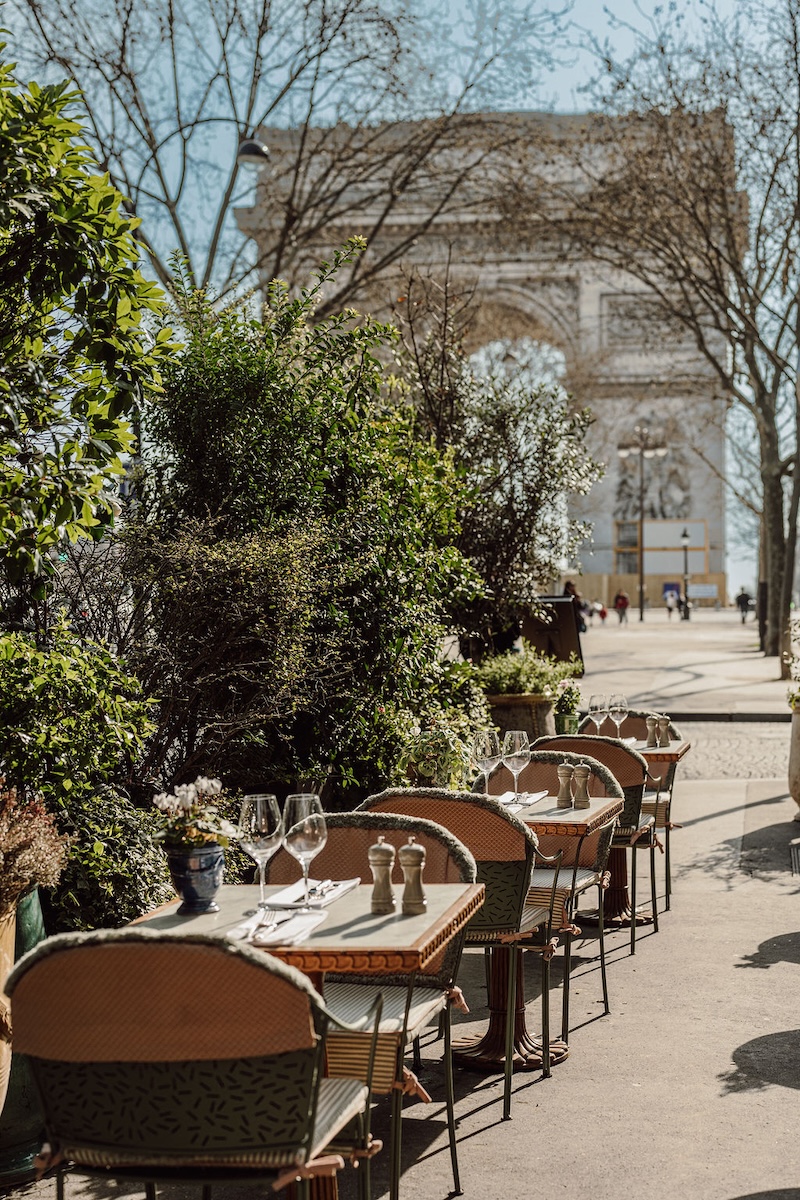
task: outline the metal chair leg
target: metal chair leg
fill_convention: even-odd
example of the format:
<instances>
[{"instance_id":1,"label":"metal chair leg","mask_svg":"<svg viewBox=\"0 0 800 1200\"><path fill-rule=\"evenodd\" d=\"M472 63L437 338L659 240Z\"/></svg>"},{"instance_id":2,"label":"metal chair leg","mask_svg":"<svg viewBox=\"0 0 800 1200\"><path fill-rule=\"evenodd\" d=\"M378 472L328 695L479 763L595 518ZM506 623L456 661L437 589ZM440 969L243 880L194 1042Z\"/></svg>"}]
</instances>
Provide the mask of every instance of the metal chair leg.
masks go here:
<instances>
[{"instance_id":1,"label":"metal chair leg","mask_svg":"<svg viewBox=\"0 0 800 1200\"><path fill-rule=\"evenodd\" d=\"M569 1036L570 981L571 965L571 948L572 936L568 931L564 936L564 952L563 969L564 973L562 995L562 1008L561 1039L568 1044Z\"/></svg>"},{"instance_id":2,"label":"metal chair leg","mask_svg":"<svg viewBox=\"0 0 800 1200\"><path fill-rule=\"evenodd\" d=\"M156 1200L156 1185L151 1182L145 1183L145 1194L146 1200Z\"/></svg>"},{"instance_id":3,"label":"metal chair leg","mask_svg":"<svg viewBox=\"0 0 800 1200\"><path fill-rule=\"evenodd\" d=\"M510 1120L513 1068L515 1011L516 999L516 979L519 948L515 945L511 945L508 950L507 1008L506 1013L505 1044L505 1067L503 1113L503 1120Z\"/></svg>"},{"instance_id":4,"label":"metal chair leg","mask_svg":"<svg viewBox=\"0 0 800 1200\"><path fill-rule=\"evenodd\" d=\"M635 955L636 931L636 883L637 873L636 848L634 844L631 849L631 922L630 951L631 955Z\"/></svg>"},{"instance_id":5,"label":"metal chair leg","mask_svg":"<svg viewBox=\"0 0 800 1200\"><path fill-rule=\"evenodd\" d=\"M419 1074L422 1069L422 1064L420 1040L420 1037L414 1037L412 1044L412 1064L414 1073Z\"/></svg>"},{"instance_id":6,"label":"metal chair leg","mask_svg":"<svg viewBox=\"0 0 800 1200\"><path fill-rule=\"evenodd\" d=\"M399 1200L399 1189L401 1169L402 1139L402 1111L403 1093L400 1088L393 1088L391 1095L391 1129L390 1170L390 1200Z\"/></svg>"},{"instance_id":7,"label":"metal chair leg","mask_svg":"<svg viewBox=\"0 0 800 1200\"><path fill-rule=\"evenodd\" d=\"M656 934L659 930L657 904L656 873L656 862L655 858L656 850L656 841L655 832L654 830L651 838L650 855L651 893L651 898L653 921L653 929Z\"/></svg>"},{"instance_id":8,"label":"metal chair leg","mask_svg":"<svg viewBox=\"0 0 800 1200\"><path fill-rule=\"evenodd\" d=\"M550 1044L550 1010L549 1003L550 981L550 961L543 953L542 958L541 985L542 989L542 1061L543 1077L551 1077Z\"/></svg>"},{"instance_id":9,"label":"metal chair leg","mask_svg":"<svg viewBox=\"0 0 800 1200\"><path fill-rule=\"evenodd\" d=\"M212 1200L212 1188L208 1185L204 1185L201 1190L201 1200Z\"/></svg>"},{"instance_id":10,"label":"metal chair leg","mask_svg":"<svg viewBox=\"0 0 800 1200\"><path fill-rule=\"evenodd\" d=\"M56 1200L64 1200L64 1177L65 1169L62 1165L57 1168L56 1177Z\"/></svg>"},{"instance_id":11,"label":"metal chair leg","mask_svg":"<svg viewBox=\"0 0 800 1200\"><path fill-rule=\"evenodd\" d=\"M670 910L671 894L672 889L671 880L670 836L670 826L669 811L668 809L664 831L665 843L665 865L666 895L665 906L666 910Z\"/></svg>"},{"instance_id":12,"label":"metal chair leg","mask_svg":"<svg viewBox=\"0 0 800 1200\"><path fill-rule=\"evenodd\" d=\"M455 1104L453 1073L453 1065L451 1047L451 1026L449 1006L444 1012L444 1063L446 1098L446 1104L451 1163L453 1180L453 1194L458 1195L462 1194L458 1164L454 1103Z\"/></svg>"},{"instance_id":13,"label":"metal chair leg","mask_svg":"<svg viewBox=\"0 0 800 1200\"><path fill-rule=\"evenodd\" d=\"M598 928L600 959L601 978L604 1006L604 1012L607 1016L610 1012L607 981L604 933L604 891L602 887L598 887L598 914L599 924Z\"/></svg>"}]
</instances>

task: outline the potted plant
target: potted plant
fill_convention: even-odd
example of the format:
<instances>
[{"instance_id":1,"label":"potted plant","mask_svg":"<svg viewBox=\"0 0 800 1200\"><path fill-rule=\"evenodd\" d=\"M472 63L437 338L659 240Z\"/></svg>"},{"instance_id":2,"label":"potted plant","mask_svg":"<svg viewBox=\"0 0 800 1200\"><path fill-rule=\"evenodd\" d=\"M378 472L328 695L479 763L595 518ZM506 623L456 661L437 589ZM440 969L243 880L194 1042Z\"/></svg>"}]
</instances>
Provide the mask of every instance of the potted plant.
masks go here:
<instances>
[{"instance_id":1,"label":"potted plant","mask_svg":"<svg viewBox=\"0 0 800 1200\"><path fill-rule=\"evenodd\" d=\"M574 678L565 678L558 681L553 706L555 729L557 734L574 734L578 732L579 720L579 709L581 701L581 693L580 688Z\"/></svg>"},{"instance_id":2,"label":"potted plant","mask_svg":"<svg viewBox=\"0 0 800 1200\"><path fill-rule=\"evenodd\" d=\"M573 657L567 662L539 655L531 645L523 639L521 649L486 658L476 667L477 677L487 695L494 723L499 727L501 733L514 729L525 730L531 739L557 733L553 710L560 680L573 678L581 672L581 664Z\"/></svg>"},{"instance_id":3,"label":"potted plant","mask_svg":"<svg viewBox=\"0 0 800 1200\"><path fill-rule=\"evenodd\" d=\"M178 785L173 793L161 792L154 797L154 802L162 816L162 828L154 837L163 842L174 887L183 902L177 912L184 914L219 911L214 898L222 883L224 872L224 847L239 836L236 826L221 815L214 800L222 791L221 781L200 776L193 783Z\"/></svg>"},{"instance_id":4,"label":"potted plant","mask_svg":"<svg viewBox=\"0 0 800 1200\"><path fill-rule=\"evenodd\" d=\"M398 761L398 766L409 782L416 786L426 787L457 788L463 786L471 765L471 751L469 746L456 730L440 718L431 720L426 727L414 726L402 749Z\"/></svg>"},{"instance_id":5,"label":"potted plant","mask_svg":"<svg viewBox=\"0 0 800 1200\"><path fill-rule=\"evenodd\" d=\"M41 1118L37 1103L31 1101L34 1094L26 1059L19 1057L12 1059L12 1027L10 1005L2 989L16 957L32 948L44 935L37 890L39 886L52 887L57 883L67 860L70 839L58 833L54 816L47 811L38 799L24 800L0 778L0 1115L0 1146L0 1178L5 1184L32 1176L33 1158L41 1143Z\"/></svg>"}]
</instances>

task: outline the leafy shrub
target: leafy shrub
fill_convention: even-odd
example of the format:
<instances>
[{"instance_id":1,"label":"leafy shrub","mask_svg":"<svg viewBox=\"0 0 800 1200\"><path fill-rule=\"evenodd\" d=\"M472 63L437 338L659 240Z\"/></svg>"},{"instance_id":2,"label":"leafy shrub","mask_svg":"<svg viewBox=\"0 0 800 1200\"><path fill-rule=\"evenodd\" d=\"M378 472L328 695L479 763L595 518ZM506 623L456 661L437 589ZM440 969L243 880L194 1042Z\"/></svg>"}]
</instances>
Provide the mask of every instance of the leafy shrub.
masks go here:
<instances>
[{"instance_id":1,"label":"leafy shrub","mask_svg":"<svg viewBox=\"0 0 800 1200\"><path fill-rule=\"evenodd\" d=\"M537 694L555 700L557 685L560 680L572 678L581 672L580 663L575 659L565 662L539 655L524 639L521 650L487 657L476 667L477 677L486 694Z\"/></svg>"},{"instance_id":2,"label":"leafy shrub","mask_svg":"<svg viewBox=\"0 0 800 1200\"><path fill-rule=\"evenodd\" d=\"M0 768L22 797L40 794L62 832L72 836L69 860L60 883L44 904L49 926L54 929L84 929L123 923L170 895L163 855L152 842L157 814L138 810L124 792L134 761L152 727L149 703L142 696L139 683L124 671L117 660L100 646L81 642L61 621L53 628L43 648L30 633L0 634Z\"/></svg>"}]
</instances>

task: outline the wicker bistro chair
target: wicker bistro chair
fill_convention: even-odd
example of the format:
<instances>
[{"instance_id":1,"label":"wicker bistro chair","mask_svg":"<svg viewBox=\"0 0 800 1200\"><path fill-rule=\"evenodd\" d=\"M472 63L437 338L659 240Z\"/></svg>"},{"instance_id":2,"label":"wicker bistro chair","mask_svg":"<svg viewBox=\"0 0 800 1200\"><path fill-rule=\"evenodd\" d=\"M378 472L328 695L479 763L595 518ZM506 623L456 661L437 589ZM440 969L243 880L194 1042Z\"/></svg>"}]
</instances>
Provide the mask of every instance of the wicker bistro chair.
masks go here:
<instances>
[{"instance_id":1,"label":"wicker bistro chair","mask_svg":"<svg viewBox=\"0 0 800 1200\"><path fill-rule=\"evenodd\" d=\"M543 903L555 888L553 927L564 947L564 980L563 984L561 1040L568 1045L570 1021L570 985L572 940L582 934L575 922L578 899L592 887L597 887L599 957L604 1013L609 1013L604 930L604 893L609 881L607 866L612 839L618 821L615 817L591 833L577 837L539 836L539 849L552 852L560 848L563 856L560 868L554 875L553 867L537 866L532 874L529 903ZM532 750L529 763L520 774L520 785L525 791L536 792L546 788L549 794L556 795L559 787L557 768L561 763L586 764L590 769L588 788L591 796L623 798L622 788L608 769L591 757L565 752ZM513 777L502 765L489 779L492 791L500 795L507 790Z\"/></svg>"},{"instance_id":2,"label":"wicker bistro chair","mask_svg":"<svg viewBox=\"0 0 800 1200\"><path fill-rule=\"evenodd\" d=\"M541 738L535 744L535 748L588 754L606 766L621 786L625 799L625 806L612 840L612 849L631 849L630 889L631 897L630 930L630 944L631 954L635 953L637 923L636 916L637 849L649 849L650 878L653 931L658 933L658 916L656 890L655 851L660 844L657 839L654 815L641 812L648 775L647 761L619 739L578 734Z\"/></svg>"},{"instance_id":3,"label":"wicker bistro chair","mask_svg":"<svg viewBox=\"0 0 800 1200\"><path fill-rule=\"evenodd\" d=\"M642 805L642 813L654 815L656 832L663 834L665 857L665 909L670 910L672 885L671 868L671 829L681 827L672 820L672 801L677 762L661 764L662 772L658 778L650 770ZM629 710L619 729L619 737L635 737L643 742L647 736L646 717L660 715L649 710ZM600 736L617 737L616 725L607 718L600 727ZM593 724L588 717L582 720L579 727L579 733L593 733ZM671 740L683 741L683 735L670 720L669 733Z\"/></svg>"},{"instance_id":4,"label":"wicker bistro chair","mask_svg":"<svg viewBox=\"0 0 800 1200\"><path fill-rule=\"evenodd\" d=\"M551 931L554 896L550 897L549 904L533 904L528 899L537 845L537 838L526 826L489 796L430 788L392 788L366 799L361 808L373 812L397 812L408 816L428 818L437 821L467 846L474 856L477 866L477 878L486 888L484 904L467 925L466 944L487 947L505 946L509 947L505 1023L504 1088L503 1119L510 1117L513 1066L516 987L520 945L530 945L535 933L539 933L535 947L542 959L542 1065L545 1076L550 1074L549 999L549 964L557 944Z\"/></svg>"},{"instance_id":5,"label":"wicker bistro chair","mask_svg":"<svg viewBox=\"0 0 800 1200\"><path fill-rule=\"evenodd\" d=\"M337 1022L304 975L263 952L208 936L128 929L51 937L19 961L5 986L13 1005L15 1051L28 1055L43 1106L49 1144L42 1153L45 1168L71 1159L83 1174L145 1182L148 1200L155 1200L157 1182L199 1180L206 1200L210 1200L212 1182L270 1182L276 1190L298 1180L298 1196L307 1197L312 1176L336 1173L344 1164L342 1158L325 1152L355 1121L358 1133L349 1150L369 1154L370 1087L356 1079L323 1077L328 1029ZM379 999L360 1023L375 1046L381 1007ZM59 1171L56 1195L63 1199L63 1179Z\"/></svg>"},{"instance_id":6,"label":"wicker bistro chair","mask_svg":"<svg viewBox=\"0 0 800 1200\"><path fill-rule=\"evenodd\" d=\"M447 1116L454 1191L460 1193L455 1123L450 1021L450 1006L457 1005L468 1011L455 981L464 943L464 934L448 942L428 971L413 978L339 976L328 973L325 983L325 1000L329 1010L344 1021L351 1022L382 993L383 1006L372 1085L373 1094L392 1096L390 1169L391 1197L398 1197L401 1166L401 1114L404 1094L415 1094L428 1104L432 1098L403 1063L408 1047L432 1021L442 1018L445 1043L444 1060ZM437 883L476 882L476 863L467 848L438 824L396 815L360 812L326 814L328 837L325 847L314 859L314 868L323 877L348 878L360 875L364 882L371 882L367 851L381 833L398 848L411 834L426 851L425 879ZM331 1074L363 1077L369 1063L370 1042L365 1034L333 1032L328 1037L328 1063ZM290 883L299 877L298 862L282 849L269 864L269 883ZM392 882L402 883L402 872L396 860Z\"/></svg>"}]
</instances>

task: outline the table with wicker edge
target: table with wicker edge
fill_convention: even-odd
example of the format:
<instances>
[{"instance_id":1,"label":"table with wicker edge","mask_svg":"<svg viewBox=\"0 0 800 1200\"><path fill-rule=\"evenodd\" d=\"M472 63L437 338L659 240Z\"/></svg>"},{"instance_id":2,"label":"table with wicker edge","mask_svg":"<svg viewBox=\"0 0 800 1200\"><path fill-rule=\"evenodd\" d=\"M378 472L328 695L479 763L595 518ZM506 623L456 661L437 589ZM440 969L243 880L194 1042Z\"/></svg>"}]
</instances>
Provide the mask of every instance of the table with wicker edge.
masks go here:
<instances>
[{"instance_id":1,"label":"table with wicker edge","mask_svg":"<svg viewBox=\"0 0 800 1200\"><path fill-rule=\"evenodd\" d=\"M507 1009L508 948L499 945L492 949L488 985L489 1026L478 1040L459 1041L454 1052L454 1061L465 1068L501 1071L505 1060L505 1016ZM556 798L550 795L532 805L521 808L515 814L539 836L566 838L585 837L597 832L622 812L624 800L615 798L592 798L589 809L560 809L556 807ZM516 983L514 1042L514 1069L536 1070L542 1067L542 1039L529 1033L526 1023L523 967L521 957ZM562 1062L568 1055L568 1046L560 1039L550 1039L551 1066Z\"/></svg>"},{"instance_id":2,"label":"table with wicker edge","mask_svg":"<svg viewBox=\"0 0 800 1200\"><path fill-rule=\"evenodd\" d=\"M398 912L388 915L371 914L372 885L363 884L325 908L327 919L299 945L271 944L264 950L304 972L320 990L325 972L385 975L424 971L442 947L459 932L483 903L484 888L482 884L431 884L425 887L427 911L418 915L402 915L398 896ZM175 931L183 929L224 937L230 929L241 923L257 907L259 888L252 885L223 885L217 896L219 912L181 916L177 912L178 900L168 903L138 919L157 929ZM278 886L267 887L267 901L282 889Z\"/></svg>"}]
</instances>

